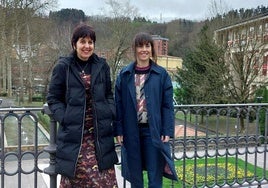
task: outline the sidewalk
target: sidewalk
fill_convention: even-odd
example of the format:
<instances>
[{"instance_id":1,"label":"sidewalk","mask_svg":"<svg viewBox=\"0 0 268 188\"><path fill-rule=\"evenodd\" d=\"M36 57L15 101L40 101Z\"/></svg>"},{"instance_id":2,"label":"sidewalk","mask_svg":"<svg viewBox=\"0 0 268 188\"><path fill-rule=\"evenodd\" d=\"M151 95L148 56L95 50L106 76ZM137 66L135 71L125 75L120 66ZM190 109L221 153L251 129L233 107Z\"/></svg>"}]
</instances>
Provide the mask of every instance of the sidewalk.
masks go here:
<instances>
[{"instance_id":1,"label":"sidewalk","mask_svg":"<svg viewBox=\"0 0 268 188\"><path fill-rule=\"evenodd\" d=\"M116 174L118 185L119 188L123 188L124 182L124 181L121 175L120 167L119 165L115 165ZM45 183L47 188L49 188L49 175L42 173L42 177ZM45 164L43 164L39 166L41 170L42 169L43 169L47 167L49 165ZM60 180L60 175L58 175L57 178L57 186L59 186ZM130 185L127 181L126 186L126 188L130 188ZM24 187L26 186L21 186ZM40 188L39 186L38 188Z\"/></svg>"}]
</instances>

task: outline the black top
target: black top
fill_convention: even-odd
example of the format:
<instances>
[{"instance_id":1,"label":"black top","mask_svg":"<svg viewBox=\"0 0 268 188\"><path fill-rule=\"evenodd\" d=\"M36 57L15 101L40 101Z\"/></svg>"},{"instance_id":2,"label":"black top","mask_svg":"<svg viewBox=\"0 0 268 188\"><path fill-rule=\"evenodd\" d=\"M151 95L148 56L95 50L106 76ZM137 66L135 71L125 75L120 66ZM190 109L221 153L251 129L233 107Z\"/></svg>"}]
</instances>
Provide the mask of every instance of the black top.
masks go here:
<instances>
[{"instance_id":1,"label":"black top","mask_svg":"<svg viewBox=\"0 0 268 188\"><path fill-rule=\"evenodd\" d=\"M75 53L74 58L75 56L75 61L76 61L79 72L82 73L84 71L85 74L91 74L91 67L93 66L91 66L94 60L93 61L93 56L90 56L88 60L86 61L84 61L79 58L78 57Z\"/></svg>"}]
</instances>

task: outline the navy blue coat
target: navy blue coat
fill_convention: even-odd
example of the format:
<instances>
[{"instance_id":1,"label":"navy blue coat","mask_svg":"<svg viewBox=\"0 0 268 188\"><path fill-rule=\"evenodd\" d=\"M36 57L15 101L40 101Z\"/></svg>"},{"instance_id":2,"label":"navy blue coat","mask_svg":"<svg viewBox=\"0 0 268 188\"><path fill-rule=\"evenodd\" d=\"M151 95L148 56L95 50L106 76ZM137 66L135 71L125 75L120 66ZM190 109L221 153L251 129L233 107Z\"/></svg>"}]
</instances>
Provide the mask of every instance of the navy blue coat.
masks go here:
<instances>
[{"instance_id":1,"label":"navy blue coat","mask_svg":"<svg viewBox=\"0 0 268 188\"><path fill-rule=\"evenodd\" d=\"M68 177L74 177L76 165L81 145L85 119L86 95L84 84L80 76L73 56L60 58L53 70L49 87L47 98L47 102L51 111L55 119L60 124L58 129L57 140L56 163L56 173L58 173ZM109 169L116 163L118 162L117 155L115 151L112 122L115 116L115 110L113 94L111 88L110 69L106 61L93 54L93 61L91 70L91 89L94 125L95 149L99 170Z\"/></svg>"},{"instance_id":2,"label":"navy blue coat","mask_svg":"<svg viewBox=\"0 0 268 188\"><path fill-rule=\"evenodd\" d=\"M127 180L131 182L139 177L135 172L140 172L142 169L139 136L139 131L137 119L136 99L135 78L135 63L131 63L127 67L123 68L117 78L116 82L115 91L116 109L115 134L116 136L123 135L122 158L122 174ZM145 90L146 104L148 116L148 121L152 139L154 146L160 150L166 161L172 173L163 173L164 176L171 179L177 180L177 175L175 169L174 162L172 159L169 144L161 142L161 135L166 135L172 137L174 136L174 127L175 123L174 120L173 89L170 77L165 69L151 61L151 68L148 76L145 82Z\"/></svg>"}]
</instances>

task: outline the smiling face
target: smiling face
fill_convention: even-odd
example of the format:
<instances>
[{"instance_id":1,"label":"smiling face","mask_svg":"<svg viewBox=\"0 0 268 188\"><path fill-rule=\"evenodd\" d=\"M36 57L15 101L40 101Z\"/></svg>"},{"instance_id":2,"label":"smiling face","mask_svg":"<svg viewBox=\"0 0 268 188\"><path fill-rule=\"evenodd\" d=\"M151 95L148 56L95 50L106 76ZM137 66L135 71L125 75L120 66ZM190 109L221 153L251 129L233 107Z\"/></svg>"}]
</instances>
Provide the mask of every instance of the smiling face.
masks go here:
<instances>
[{"instance_id":1,"label":"smiling face","mask_svg":"<svg viewBox=\"0 0 268 188\"><path fill-rule=\"evenodd\" d=\"M152 57L152 47L150 43L148 41L147 43L139 44L136 48L136 59L138 64L142 64L147 65L149 64L150 57Z\"/></svg>"},{"instance_id":2,"label":"smiling face","mask_svg":"<svg viewBox=\"0 0 268 188\"><path fill-rule=\"evenodd\" d=\"M151 35L147 33L142 32L135 35L132 45L132 48L134 52L134 56L138 66L148 66L151 58L156 64L157 56L156 58L156 53L154 47L154 43Z\"/></svg>"},{"instance_id":3,"label":"smiling face","mask_svg":"<svg viewBox=\"0 0 268 188\"><path fill-rule=\"evenodd\" d=\"M71 40L72 47L74 51L73 52L77 54L78 58L84 61L87 61L92 54L93 54L95 46L96 38L95 32L91 26L84 24L79 24L74 30Z\"/></svg>"},{"instance_id":4,"label":"smiling face","mask_svg":"<svg viewBox=\"0 0 268 188\"><path fill-rule=\"evenodd\" d=\"M94 50L94 44L93 40L89 37L83 37L85 38L80 37L76 43L74 47L74 49L76 49L77 54L78 58L84 61L87 61L92 54L93 54Z\"/></svg>"}]
</instances>

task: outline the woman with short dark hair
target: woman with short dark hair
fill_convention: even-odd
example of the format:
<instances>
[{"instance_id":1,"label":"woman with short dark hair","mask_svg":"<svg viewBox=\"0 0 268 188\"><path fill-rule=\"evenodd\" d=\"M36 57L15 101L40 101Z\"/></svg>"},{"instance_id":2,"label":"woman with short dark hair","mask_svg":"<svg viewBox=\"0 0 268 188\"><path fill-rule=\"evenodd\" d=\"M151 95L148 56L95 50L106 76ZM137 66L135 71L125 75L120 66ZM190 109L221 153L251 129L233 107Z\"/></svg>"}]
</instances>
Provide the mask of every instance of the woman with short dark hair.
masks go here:
<instances>
[{"instance_id":1,"label":"woman with short dark hair","mask_svg":"<svg viewBox=\"0 0 268 188\"><path fill-rule=\"evenodd\" d=\"M73 51L71 55L67 57L60 58L54 68L52 74L47 97L47 102L55 120L59 122L57 138L56 165L56 173L63 175L60 184L60 188L89 187L103 187L112 188L117 187L114 165L118 162L117 155L115 151L112 122L115 116L115 109L110 76L110 68L104 59L97 56L94 52L96 37L93 28L84 24L75 27L71 40Z\"/></svg>"}]
</instances>

